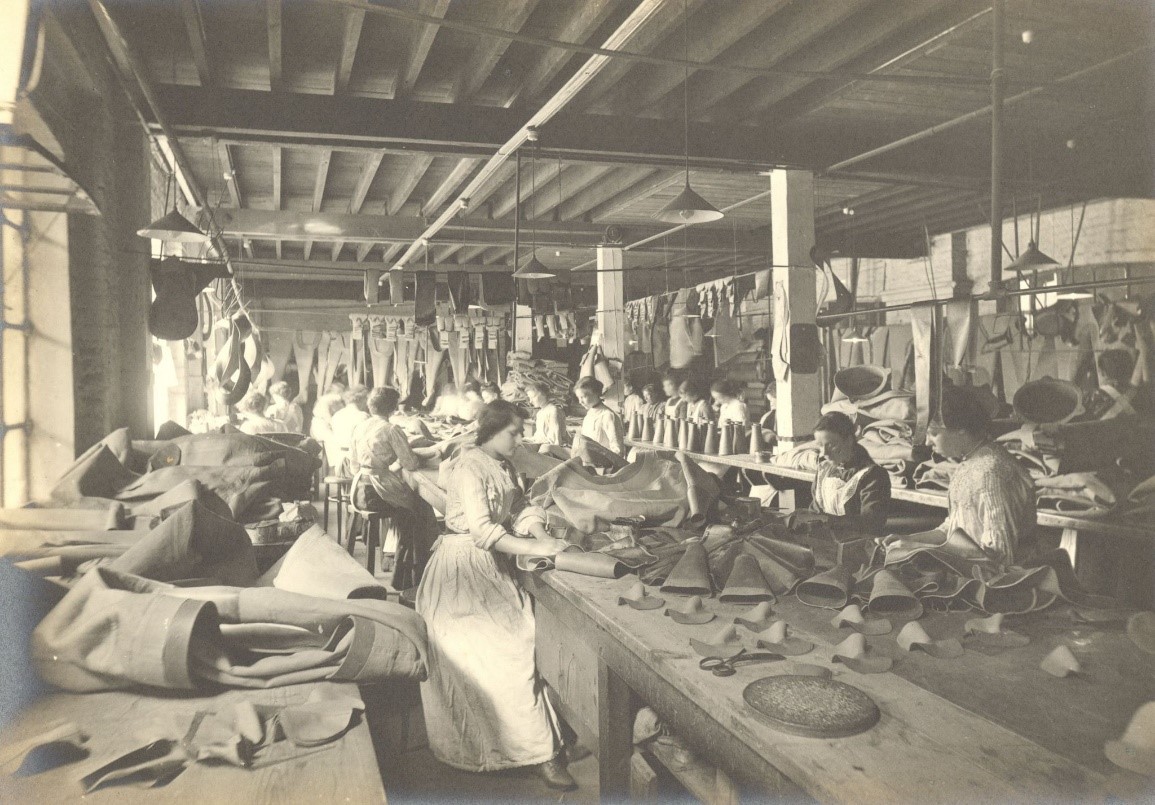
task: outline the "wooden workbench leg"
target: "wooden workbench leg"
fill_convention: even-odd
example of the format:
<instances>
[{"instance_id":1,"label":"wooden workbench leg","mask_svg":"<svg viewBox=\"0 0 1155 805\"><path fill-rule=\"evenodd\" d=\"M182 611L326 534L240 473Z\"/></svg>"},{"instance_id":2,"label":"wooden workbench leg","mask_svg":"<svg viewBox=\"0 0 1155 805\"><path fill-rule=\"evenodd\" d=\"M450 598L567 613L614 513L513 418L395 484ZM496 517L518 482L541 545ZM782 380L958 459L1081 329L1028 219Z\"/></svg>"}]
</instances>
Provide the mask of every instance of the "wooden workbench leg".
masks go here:
<instances>
[{"instance_id":1,"label":"wooden workbench leg","mask_svg":"<svg viewBox=\"0 0 1155 805\"><path fill-rule=\"evenodd\" d=\"M637 699L633 692L621 678L602 658L598 659L598 749L600 797L602 801L617 802L628 799L630 792L630 770L633 751L633 723L638 707Z\"/></svg>"}]
</instances>

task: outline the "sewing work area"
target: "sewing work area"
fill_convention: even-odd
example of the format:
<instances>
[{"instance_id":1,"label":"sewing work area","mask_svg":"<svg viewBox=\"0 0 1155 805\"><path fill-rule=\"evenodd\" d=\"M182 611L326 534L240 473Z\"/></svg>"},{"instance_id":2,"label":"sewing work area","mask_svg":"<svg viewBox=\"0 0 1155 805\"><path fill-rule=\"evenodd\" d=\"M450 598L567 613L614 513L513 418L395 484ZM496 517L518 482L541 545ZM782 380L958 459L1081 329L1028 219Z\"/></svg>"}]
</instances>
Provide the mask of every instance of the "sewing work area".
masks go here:
<instances>
[{"instance_id":1,"label":"sewing work area","mask_svg":"<svg viewBox=\"0 0 1155 805\"><path fill-rule=\"evenodd\" d=\"M1149 802L1155 789L1155 5L1132 0L15 0L0 7L0 681L0 801L121 803L766 802Z\"/></svg>"}]
</instances>

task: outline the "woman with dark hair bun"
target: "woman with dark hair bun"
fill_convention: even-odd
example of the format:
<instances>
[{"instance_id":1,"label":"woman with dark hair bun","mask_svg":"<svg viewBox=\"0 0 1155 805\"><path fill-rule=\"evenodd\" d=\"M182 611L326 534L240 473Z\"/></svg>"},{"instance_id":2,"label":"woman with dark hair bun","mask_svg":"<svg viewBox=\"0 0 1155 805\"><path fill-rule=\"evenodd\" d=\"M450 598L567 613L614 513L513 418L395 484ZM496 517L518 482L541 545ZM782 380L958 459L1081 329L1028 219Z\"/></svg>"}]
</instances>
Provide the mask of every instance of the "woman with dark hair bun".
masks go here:
<instances>
[{"instance_id":1,"label":"woman with dark hair bun","mask_svg":"<svg viewBox=\"0 0 1155 805\"><path fill-rule=\"evenodd\" d=\"M527 503L509 460L522 439L523 413L510 402L498 400L483 407L477 416L476 447L462 454L450 472L446 500L445 524L452 531L439 538L417 594L416 608L426 621L430 647L430 676L420 687L430 750L439 761L474 773L533 765L548 786L568 791L577 785L566 769L557 719L537 679L535 660L535 623L531 602L516 580L511 555L553 556L569 546L565 541L551 538L545 529L545 511Z\"/></svg>"},{"instance_id":2,"label":"woman with dark hair bun","mask_svg":"<svg viewBox=\"0 0 1155 805\"><path fill-rule=\"evenodd\" d=\"M832 412L822 416L814 428L822 459L812 486L812 512L822 515L821 521L835 531L874 535L884 534L891 497L890 478L886 471L876 464L867 452L858 442L855 423L843 413Z\"/></svg>"},{"instance_id":3,"label":"woman with dark hair bun","mask_svg":"<svg viewBox=\"0 0 1155 805\"><path fill-rule=\"evenodd\" d=\"M948 489L948 516L941 526L931 531L903 537L886 537L886 542L929 544L944 550L953 550L970 558L986 558L1003 567L1021 562L1023 548L1033 533L1036 522L1036 497L1031 477L1003 447L992 440L987 430L990 417L986 408L969 387L946 386L943 390L939 413L928 429L928 440L938 454L961 462L951 478Z\"/></svg>"}]
</instances>

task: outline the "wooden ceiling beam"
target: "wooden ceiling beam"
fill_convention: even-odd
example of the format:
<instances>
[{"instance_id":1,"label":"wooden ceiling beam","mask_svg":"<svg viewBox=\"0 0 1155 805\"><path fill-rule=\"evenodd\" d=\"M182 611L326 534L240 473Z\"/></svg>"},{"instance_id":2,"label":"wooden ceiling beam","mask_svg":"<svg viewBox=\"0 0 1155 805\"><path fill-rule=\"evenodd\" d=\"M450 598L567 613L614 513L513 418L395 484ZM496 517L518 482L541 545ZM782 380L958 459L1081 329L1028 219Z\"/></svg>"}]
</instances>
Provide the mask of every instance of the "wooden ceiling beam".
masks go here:
<instances>
[{"instance_id":1,"label":"wooden ceiling beam","mask_svg":"<svg viewBox=\"0 0 1155 805\"><path fill-rule=\"evenodd\" d=\"M680 31L670 36L661 49L661 54L680 59L688 58L701 62L712 61L725 54L726 50L751 33L793 0L732 0L725 4L709 4L690 20L692 35L687 53ZM618 114L634 117L643 109L681 87L685 79L685 72L655 65L637 66L631 78L598 102L587 107L586 111L597 114Z\"/></svg>"},{"instance_id":2,"label":"wooden ceiling beam","mask_svg":"<svg viewBox=\"0 0 1155 805\"><path fill-rule=\"evenodd\" d=\"M510 45L512 40L494 37L475 37L467 59L462 63L449 95L450 103L471 99L485 83ZM503 0L501 26L517 33L536 7L538 0Z\"/></svg>"},{"instance_id":3,"label":"wooden ceiling beam","mask_svg":"<svg viewBox=\"0 0 1155 805\"><path fill-rule=\"evenodd\" d=\"M594 184L574 193L558 207L558 215L561 220L571 220L580 218L588 211L646 178L656 175L658 171L648 166L618 168L608 175L604 176Z\"/></svg>"},{"instance_id":4,"label":"wooden ceiling beam","mask_svg":"<svg viewBox=\"0 0 1155 805\"><path fill-rule=\"evenodd\" d=\"M831 71L896 37L903 28L939 13L958 0L889 0L858 15L831 35L814 42L783 63L792 69ZM813 84L812 78L783 77L779 82L751 82L714 109L715 119L743 120L760 119L776 103Z\"/></svg>"},{"instance_id":5,"label":"wooden ceiling beam","mask_svg":"<svg viewBox=\"0 0 1155 805\"><path fill-rule=\"evenodd\" d=\"M726 61L761 67L777 67L788 58L868 4L872 0L808 0L804 3L796 3L787 9L784 19L777 20L773 26L768 26L765 35L760 37L746 37L726 52ZM771 83L751 75L717 72L700 74L691 81L689 97L692 118L699 117L731 94L756 79L761 83ZM650 106L664 117L681 118L684 106L683 93L676 88L658 103Z\"/></svg>"},{"instance_id":6,"label":"wooden ceiling beam","mask_svg":"<svg viewBox=\"0 0 1155 805\"><path fill-rule=\"evenodd\" d=\"M614 4L609 2L572 2L561 6L563 17L557 21L551 32L554 37L563 41L584 42L602 25L614 10ZM518 85L504 101L502 105L508 107L533 101L557 76L573 56L570 52L555 48L544 50L533 65L522 77Z\"/></svg>"},{"instance_id":7,"label":"wooden ceiling beam","mask_svg":"<svg viewBox=\"0 0 1155 805\"><path fill-rule=\"evenodd\" d=\"M417 240L424 228L423 219L408 215L395 216L322 212L273 211L249 209L225 209L218 212L218 224L226 237L273 241L343 241L347 243L404 243ZM433 247L456 245L493 247L513 244L514 222L510 220L489 220L458 217L444 227L432 243ZM604 235L604 227L580 222L543 220L536 222L537 243L552 248L591 248L600 244ZM696 227L689 248L695 252L731 251L735 242L731 228L710 228ZM769 246L769 234L759 229L738 232L737 244L739 253L764 253ZM657 226L625 226L630 240L638 240L665 230ZM529 243L530 229L523 223L521 228L522 242Z\"/></svg>"},{"instance_id":8,"label":"wooden ceiling beam","mask_svg":"<svg viewBox=\"0 0 1155 805\"><path fill-rule=\"evenodd\" d=\"M406 202L433 162L433 157L425 154L414 154L409 160L401 177L393 186L386 207L388 214L393 215L397 214Z\"/></svg>"},{"instance_id":9,"label":"wooden ceiling beam","mask_svg":"<svg viewBox=\"0 0 1155 805\"><path fill-rule=\"evenodd\" d=\"M202 12L198 0L180 0L181 12L189 40L201 87L209 87L213 85L212 72L208 53L207 40Z\"/></svg>"},{"instance_id":10,"label":"wooden ceiling beam","mask_svg":"<svg viewBox=\"0 0 1155 805\"><path fill-rule=\"evenodd\" d=\"M209 92L197 87L167 85L157 91L172 128L188 136L243 136L248 141L306 142L325 147L368 146L378 150L478 158L492 155L526 122L518 111L498 108L379 99L345 95L290 94L221 88ZM578 161L679 166L685 162L685 147L682 128L661 120L635 118L625 127L618 118L560 111L540 127L540 157ZM852 132L831 134L819 147L810 142L768 139L764 127L690 124L691 167L757 171L783 164L819 166L862 147Z\"/></svg>"},{"instance_id":11,"label":"wooden ceiling beam","mask_svg":"<svg viewBox=\"0 0 1155 805\"><path fill-rule=\"evenodd\" d=\"M630 187L589 210L586 214L586 218L593 221L605 220L621 210L666 189L683 180L683 173L671 173L657 170L653 174L637 182Z\"/></svg>"},{"instance_id":12,"label":"wooden ceiling beam","mask_svg":"<svg viewBox=\"0 0 1155 805\"><path fill-rule=\"evenodd\" d=\"M321 209L332 156L332 152L323 152L320 157L314 183L314 190L312 202L312 209L314 213L319 213ZM305 259L308 260L311 254L313 243L312 239L306 239L304 246Z\"/></svg>"},{"instance_id":13,"label":"wooden ceiling beam","mask_svg":"<svg viewBox=\"0 0 1155 805\"><path fill-rule=\"evenodd\" d=\"M270 85L271 91L278 92L284 89L283 75L282 38L282 0L266 0L266 20Z\"/></svg>"},{"instance_id":14,"label":"wooden ceiling beam","mask_svg":"<svg viewBox=\"0 0 1155 805\"><path fill-rule=\"evenodd\" d=\"M612 168L608 166L591 166L580 165L568 167L562 171L559 179L556 170L552 180L544 187L539 186L538 192L528 207L522 206L527 216L531 213L540 219L554 212L554 219L561 219L560 206L567 198L600 181Z\"/></svg>"},{"instance_id":15,"label":"wooden ceiling beam","mask_svg":"<svg viewBox=\"0 0 1155 805\"><path fill-rule=\"evenodd\" d=\"M360 39L366 11L362 9L348 7L344 9L344 21L342 39L334 77L334 93L343 93L347 91Z\"/></svg>"},{"instance_id":16,"label":"wooden ceiling beam","mask_svg":"<svg viewBox=\"0 0 1155 805\"><path fill-rule=\"evenodd\" d=\"M423 205L421 211L422 217L428 217L436 213L449 197L455 193L463 182L471 175L477 165L478 159L474 158L466 158L460 160L443 182L439 185Z\"/></svg>"},{"instance_id":17,"label":"wooden ceiling beam","mask_svg":"<svg viewBox=\"0 0 1155 805\"><path fill-rule=\"evenodd\" d=\"M368 154L348 206L348 213L355 214L360 212L383 159L384 153L377 152ZM344 244L341 240L334 244L332 253L334 261L338 257ZM363 245L358 250L358 261L363 260L368 249L362 251Z\"/></svg>"},{"instance_id":18,"label":"wooden ceiling beam","mask_svg":"<svg viewBox=\"0 0 1155 805\"><path fill-rule=\"evenodd\" d=\"M521 200L524 220L528 220L532 216L531 212L535 186L533 162L529 154L523 154L522 160ZM500 192L494 194L490 201L494 218L503 218L513 213L517 202L515 182L509 182ZM559 169L556 160L543 160L539 158L537 162L536 179L536 189L539 193L556 178Z\"/></svg>"},{"instance_id":19,"label":"wooden ceiling beam","mask_svg":"<svg viewBox=\"0 0 1155 805\"><path fill-rule=\"evenodd\" d=\"M401 79L398 95L409 95L416 84L437 34L439 27L431 24L419 25L420 29L414 38L412 49L408 55L404 72ZM445 16L450 4L450 0L421 0L418 9L422 14L441 18Z\"/></svg>"}]
</instances>

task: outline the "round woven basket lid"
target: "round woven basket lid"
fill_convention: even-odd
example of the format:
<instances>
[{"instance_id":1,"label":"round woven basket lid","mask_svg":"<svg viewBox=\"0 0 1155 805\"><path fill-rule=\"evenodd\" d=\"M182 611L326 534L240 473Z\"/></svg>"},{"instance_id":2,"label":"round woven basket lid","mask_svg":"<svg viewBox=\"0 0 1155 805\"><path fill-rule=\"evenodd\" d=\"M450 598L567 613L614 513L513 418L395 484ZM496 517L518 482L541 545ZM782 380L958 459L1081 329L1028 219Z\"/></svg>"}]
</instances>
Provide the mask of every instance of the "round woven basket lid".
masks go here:
<instances>
[{"instance_id":1,"label":"round woven basket lid","mask_svg":"<svg viewBox=\"0 0 1155 805\"><path fill-rule=\"evenodd\" d=\"M744 689L743 696L746 702L775 728L786 733L808 737L827 738L845 737L863 732L874 726L880 720L880 712L874 701L861 690L845 683L814 676L782 675L762 678L751 683Z\"/></svg>"}]
</instances>

